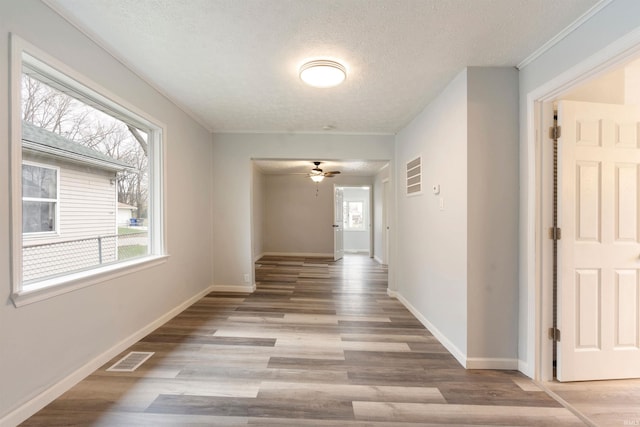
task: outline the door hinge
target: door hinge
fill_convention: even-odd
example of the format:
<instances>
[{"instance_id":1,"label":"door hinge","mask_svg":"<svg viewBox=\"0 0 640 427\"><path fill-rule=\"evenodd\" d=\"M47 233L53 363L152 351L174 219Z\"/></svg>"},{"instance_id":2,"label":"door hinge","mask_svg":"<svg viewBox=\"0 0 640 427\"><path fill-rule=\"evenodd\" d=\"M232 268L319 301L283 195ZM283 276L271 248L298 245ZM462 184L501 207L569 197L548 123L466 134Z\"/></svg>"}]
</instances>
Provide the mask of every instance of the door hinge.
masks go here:
<instances>
[{"instance_id":1,"label":"door hinge","mask_svg":"<svg viewBox=\"0 0 640 427\"><path fill-rule=\"evenodd\" d=\"M551 327L553 328L549 328L548 332L548 336L551 340L559 342L561 337L561 333L559 329L555 328Z\"/></svg>"},{"instance_id":2,"label":"door hinge","mask_svg":"<svg viewBox=\"0 0 640 427\"><path fill-rule=\"evenodd\" d=\"M557 125L556 125L549 128L549 138L555 141L556 140L558 140L561 136L561 127Z\"/></svg>"},{"instance_id":3,"label":"door hinge","mask_svg":"<svg viewBox=\"0 0 640 427\"><path fill-rule=\"evenodd\" d=\"M561 240L561 228L557 227L552 227L550 228L549 229L549 239L554 240Z\"/></svg>"}]
</instances>

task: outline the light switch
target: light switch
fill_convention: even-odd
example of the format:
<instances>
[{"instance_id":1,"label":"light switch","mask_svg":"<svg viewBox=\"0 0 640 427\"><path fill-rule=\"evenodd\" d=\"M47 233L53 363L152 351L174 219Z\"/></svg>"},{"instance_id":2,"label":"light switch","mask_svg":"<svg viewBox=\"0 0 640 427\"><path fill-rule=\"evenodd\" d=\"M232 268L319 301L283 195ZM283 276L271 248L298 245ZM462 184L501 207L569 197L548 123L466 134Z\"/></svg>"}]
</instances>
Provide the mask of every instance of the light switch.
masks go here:
<instances>
[{"instance_id":1,"label":"light switch","mask_svg":"<svg viewBox=\"0 0 640 427\"><path fill-rule=\"evenodd\" d=\"M445 198L441 197L439 199L439 206L440 210L444 210L444 199Z\"/></svg>"}]
</instances>

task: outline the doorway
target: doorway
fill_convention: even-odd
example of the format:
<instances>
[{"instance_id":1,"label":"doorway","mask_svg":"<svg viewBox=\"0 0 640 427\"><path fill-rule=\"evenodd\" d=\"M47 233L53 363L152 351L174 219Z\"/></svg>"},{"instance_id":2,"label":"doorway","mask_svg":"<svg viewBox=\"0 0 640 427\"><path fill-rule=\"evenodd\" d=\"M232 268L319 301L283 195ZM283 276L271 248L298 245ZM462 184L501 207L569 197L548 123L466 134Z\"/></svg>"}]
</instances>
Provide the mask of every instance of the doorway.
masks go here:
<instances>
[{"instance_id":1,"label":"doorway","mask_svg":"<svg viewBox=\"0 0 640 427\"><path fill-rule=\"evenodd\" d=\"M639 186L640 180L640 60L627 60L611 66L608 71L578 85L570 86L537 99L535 108L538 152L538 248L538 324L536 378L545 381L555 379L566 381L640 377L637 365L640 355L640 261ZM560 132L551 132L555 118L558 122ZM557 200L554 196L554 172L557 178ZM554 241L557 246L556 257L553 249Z\"/></svg>"},{"instance_id":2,"label":"doorway","mask_svg":"<svg viewBox=\"0 0 640 427\"><path fill-rule=\"evenodd\" d=\"M372 243L372 213L371 190L370 186L341 186L336 188L341 192L342 197L341 204L336 204L336 218L342 218L343 241L343 249L345 254L365 254L371 257L373 256Z\"/></svg>"}]
</instances>

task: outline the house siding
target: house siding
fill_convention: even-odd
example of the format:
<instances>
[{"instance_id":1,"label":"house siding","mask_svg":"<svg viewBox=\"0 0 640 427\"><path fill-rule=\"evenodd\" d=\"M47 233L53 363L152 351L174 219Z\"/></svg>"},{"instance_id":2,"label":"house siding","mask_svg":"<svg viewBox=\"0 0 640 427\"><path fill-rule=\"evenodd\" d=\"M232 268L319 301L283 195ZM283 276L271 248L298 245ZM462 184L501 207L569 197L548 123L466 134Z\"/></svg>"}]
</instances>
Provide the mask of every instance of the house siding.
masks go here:
<instances>
[{"instance_id":1,"label":"house siding","mask_svg":"<svg viewBox=\"0 0 640 427\"><path fill-rule=\"evenodd\" d=\"M116 204L115 184L111 184L110 180L115 178L114 173L95 169L89 170L80 170L69 167L61 167L60 198L60 236L66 239L83 238L116 234L116 215L117 211Z\"/></svg>"},{"instance_id":2,"label":"house siding","mask_svg":"<svg viewBox=\"0 0 640 427\"><path fill-rule=\"evenodd\" d=\"M27 236L23 237L23 280L27 281L93 267L97 265L117 261L116 194L115 184L110 183L115 176L114 172L80 165L51 158L45 158L24 153L24 159L44 165L59 167L58 218L58 227L56 235Z\"/></svg>"}]
</instances>

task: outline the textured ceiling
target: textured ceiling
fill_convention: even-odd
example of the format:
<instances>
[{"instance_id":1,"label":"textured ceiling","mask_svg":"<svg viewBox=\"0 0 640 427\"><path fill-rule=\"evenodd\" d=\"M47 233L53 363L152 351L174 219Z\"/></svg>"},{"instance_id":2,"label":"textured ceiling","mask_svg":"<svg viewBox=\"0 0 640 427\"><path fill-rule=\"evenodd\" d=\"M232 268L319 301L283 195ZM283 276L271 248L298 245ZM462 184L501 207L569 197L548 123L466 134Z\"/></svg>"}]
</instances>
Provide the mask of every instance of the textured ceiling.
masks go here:
<instances>
[{"instance_id":1,"label":"textured ceiling","mask_svg":"<svg viewBox=\"0 0 640 427\"><path fill-rule=\"evenodd\" d=\"M370 161L322 160L320 167L324 172L334 171L336 170L340 171L342 175L355 176L375 176L389 162L383 161ZM313 161L305 160L288 160L258 159L253 161L263 173L270 174L308 174L314 166Z\"/></svg>"},{"instance_id":2,"label":"textured ceiling","mask_svg":"<svg viewBox=\"0 0 640 427\"><path fill-rule=\"evenodd\" d=\"M395 133L413 118L466 66L515 66L596 4L595 0L44 0L214 132L322 132L328 128L333 132L374 133ZM320 57L340 59L348 67L348 78L344 85L330 89L308 88L300 82L296 71L305 60Z\"/></svg>"}]
</instances>

